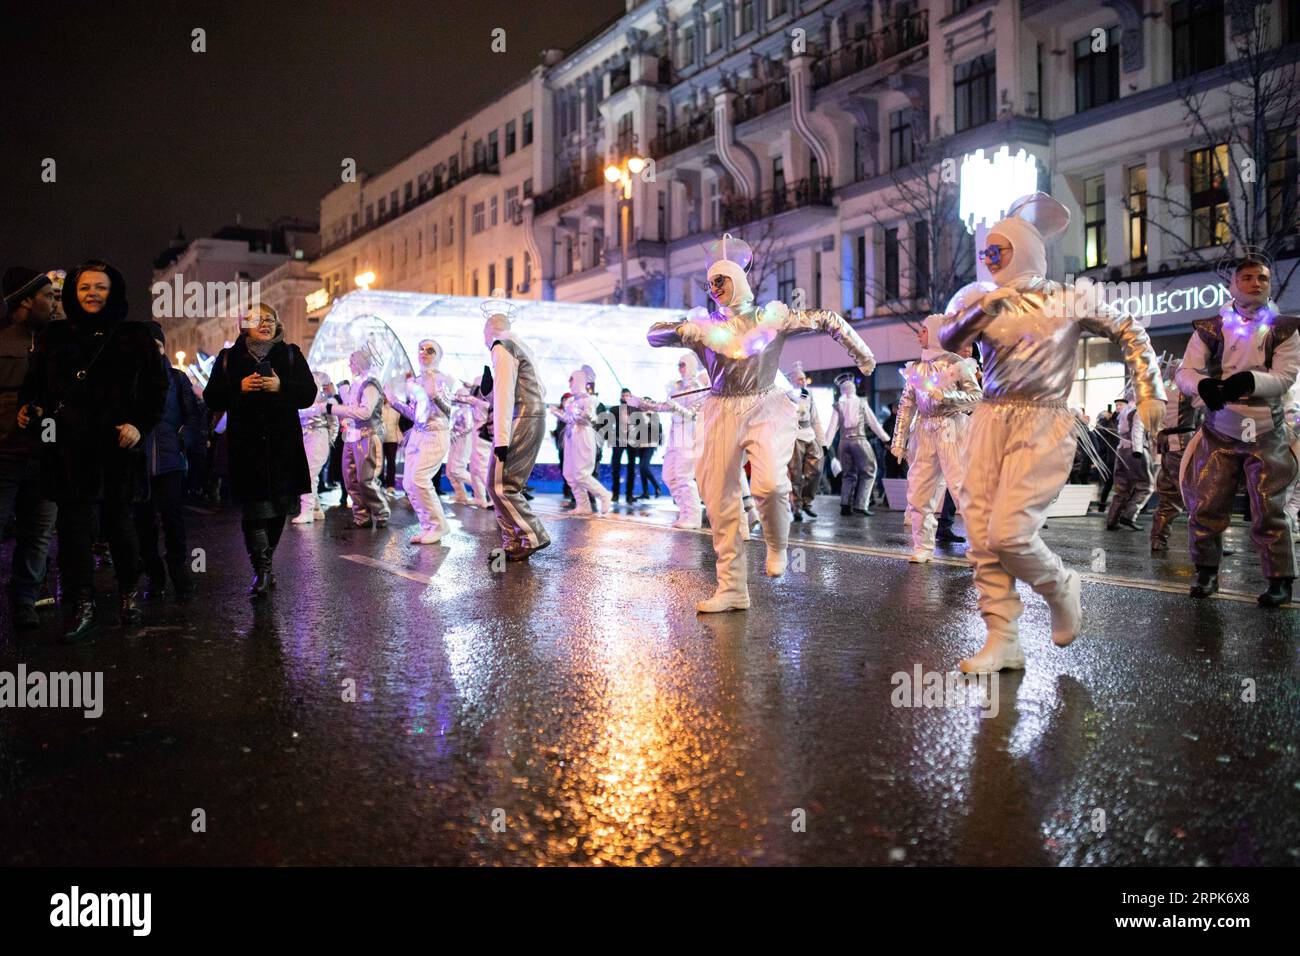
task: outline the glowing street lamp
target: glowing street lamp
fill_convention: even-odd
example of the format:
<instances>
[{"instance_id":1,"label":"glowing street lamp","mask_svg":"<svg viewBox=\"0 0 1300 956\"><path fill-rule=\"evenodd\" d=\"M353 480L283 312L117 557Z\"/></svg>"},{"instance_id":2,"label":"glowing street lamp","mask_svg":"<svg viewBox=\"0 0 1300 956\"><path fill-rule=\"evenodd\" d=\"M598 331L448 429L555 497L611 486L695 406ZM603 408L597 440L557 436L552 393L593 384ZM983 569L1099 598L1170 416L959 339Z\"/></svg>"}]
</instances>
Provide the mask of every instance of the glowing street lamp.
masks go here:
<instances>
[{"instance_id":1,"label":"glowing street lamp","mask_svg":"<svg viewBox=\"0 0 1300 956\"><path fill-rule=\"evenodd\" d=\"M369 290L370 286L377 280L374 271L368 270L354 277L354 282L356 286L364 290Z\"/></svg>"},{"instance_id":2,"label":"glowing street lamp","mask_svg":"<svg viewBox=\"0 0 1300 956\"><path fill-rule=\"evenodd\" d=\"M621 262L621 278L620 287L622 296L627 299L627 268L629 235L631 222L632 200L632 177L639 175L646 165L646 160L635 154L626 158L620 163L607 165L604 171L605 178L612 186L620 186L618 205L620 228Z\"/></svg>"},{"instance_id":3,"label":"glowing street lamp","mask_svg":"<svg viewBox=\"0 0 1300 956\"><path fill-rule=\"evenodd\" d=\"M178 350L175 354L176 363L177 367L183 367L187 353L183 350Z\"/></svg>"}]
</instances>

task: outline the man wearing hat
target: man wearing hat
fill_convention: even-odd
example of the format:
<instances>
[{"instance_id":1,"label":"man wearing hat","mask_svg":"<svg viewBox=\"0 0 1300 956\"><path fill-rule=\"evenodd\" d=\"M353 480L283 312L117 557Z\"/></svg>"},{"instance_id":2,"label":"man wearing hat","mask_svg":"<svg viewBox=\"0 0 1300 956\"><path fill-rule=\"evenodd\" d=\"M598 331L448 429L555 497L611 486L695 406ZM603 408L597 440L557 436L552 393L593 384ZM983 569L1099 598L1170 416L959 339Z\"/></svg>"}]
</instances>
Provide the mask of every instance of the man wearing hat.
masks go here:
<instances>
[{"instance_id":1,"label":"man wearing hat","mask_svg":"<svg viewBox=\"0 0 1300 956\"><path fill-rule=\"evenodd\" d=\"M18 427L19 395L38 336L51 319L56 299L49 275L20 267L7 268L0 283L6 317L0 320L0 529L6 525L11 515L16 514L18 537L13 555L10 588L14 627L22 631L40 626L35 604L45 574L48 551L57 514L56 505L41 494L40 457L36 448L40 425L32 422L26 430Z\"/></svg>"}]
</instances>

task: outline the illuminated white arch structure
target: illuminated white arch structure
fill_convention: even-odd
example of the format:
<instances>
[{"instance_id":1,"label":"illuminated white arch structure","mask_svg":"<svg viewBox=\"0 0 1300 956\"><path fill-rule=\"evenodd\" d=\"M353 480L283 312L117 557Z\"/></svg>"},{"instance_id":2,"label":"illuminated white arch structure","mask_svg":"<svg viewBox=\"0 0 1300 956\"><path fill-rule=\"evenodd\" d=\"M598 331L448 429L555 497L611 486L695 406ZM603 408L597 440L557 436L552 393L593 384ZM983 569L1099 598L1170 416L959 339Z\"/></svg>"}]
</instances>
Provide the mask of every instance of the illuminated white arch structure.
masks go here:
<instances>
[{"instance_id":1,"label":"illuminated white arch structure","mask_svg":"<svg viewBox=\"0 0 1300 956\"><path fill-rule=\"evenodd\" d=\"M367 347L374 356L379 379L386 384L400 382L417 364L418 341L433 337L445 350L439 369L465 383L480 375L489 360L483 337L482 298L360 289L338 299L323 321L307 357L312 370L325 371L335 383L352 377L347 363L351 352ZM548 403L558 403L566 389L570 373L585 364L595 369L598 394L605 405L615 405L624 386L637 395L663 399L669 383L678 377L679 350L650 348L645 335L654 322L683 320L685 311L625 306L526 300L512 300L518 311L512 319L513 328L535 353ZM554 443L544 443L539 463L556 461Z\"/></svg>"}]
</instances>

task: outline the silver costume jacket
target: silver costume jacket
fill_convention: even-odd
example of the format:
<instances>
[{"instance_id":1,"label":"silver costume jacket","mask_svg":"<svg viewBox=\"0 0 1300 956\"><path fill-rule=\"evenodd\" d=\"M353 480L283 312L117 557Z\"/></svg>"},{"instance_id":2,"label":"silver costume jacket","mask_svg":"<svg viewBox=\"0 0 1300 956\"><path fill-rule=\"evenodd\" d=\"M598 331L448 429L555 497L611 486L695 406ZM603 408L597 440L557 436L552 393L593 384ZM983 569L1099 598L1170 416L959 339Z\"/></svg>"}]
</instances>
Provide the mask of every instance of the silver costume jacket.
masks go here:
<instances>
[{"instance_id":1,"label":"silver costume jacket","mask_svg":"<svg viewBox=\"0 0 1300 956\"><path fill-rule=\"evenodd\" d=\"M896 458L902 459L914 432L941 428L946 419L970 412L983 397L983 389L979 382L977 368L973 360L950 352L940 352L931 358L924 358L908 363L902 373L905 385L896 410L896 421L891 450Z\"/></svg>"}]
</instances>

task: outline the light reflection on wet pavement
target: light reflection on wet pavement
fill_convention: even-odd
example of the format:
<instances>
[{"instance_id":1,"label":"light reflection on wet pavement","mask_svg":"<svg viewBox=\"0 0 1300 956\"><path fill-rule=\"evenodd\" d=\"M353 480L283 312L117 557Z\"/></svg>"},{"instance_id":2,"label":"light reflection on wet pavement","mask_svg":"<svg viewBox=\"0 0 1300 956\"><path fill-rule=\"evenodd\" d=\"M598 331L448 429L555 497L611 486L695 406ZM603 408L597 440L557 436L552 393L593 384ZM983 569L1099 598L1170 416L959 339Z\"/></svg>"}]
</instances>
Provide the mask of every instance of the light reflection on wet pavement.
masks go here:
<instances>
[{"instance_id":1,"label":"light reflection on wet pavement","mask_svg":"<svg viewBox=\"0 0 1300 956\"><path fill-rule=\"evenodd\" d=\"M12 864L942 864L1295 864L1300 855L1297 660L1300 609L1265 613L1242 601L1190 602L1184 523L1177 524L1170 558L1151 559L1145 536L1105 534L1098 519L1054 520L1045 535L1071 565L1087 569L1095 547L1107 548L1107 569L1083 586L1089 632L1068 650L1049 643L1046 606L1026 591L1026 671L997 681L997 709L963 696L947 707L895 707L895 674L946 672L982 642L969 571L961 564L907 565L899 513L841 520L831 499L821 499L819 520L793 527L791 572L777 583L762 577L762 543L750 544L751 611L697 618L692 605L712 589L712 555L707 535L669 530L664 509L600 521L559 515L555 498L538 498L555 543L531 562L495 576L486 567L494 530L491 514L457 507L445 548L406 545L410 508L400 503L389 531L348 531L345 513L332 509L325 524L288 528L276 558L279 586L271 605L255 613L243 595L247 577L235 513L191 514L191 546L206 548L208 569L192 603L149 603L145 628L131 637L112 625L89 647L60 647L52 625L38 641L3 645L3 669L104 670L106 703L98 721L68 711L0 709L0 860ZM1240 533L1224 586L1251 595L1260 586L1253 556ZM1106 576L1168 584L1174 593L1101 583ZM192 832L194 810L203 809L208 831Z\"/></svg>"}]
</instances>

